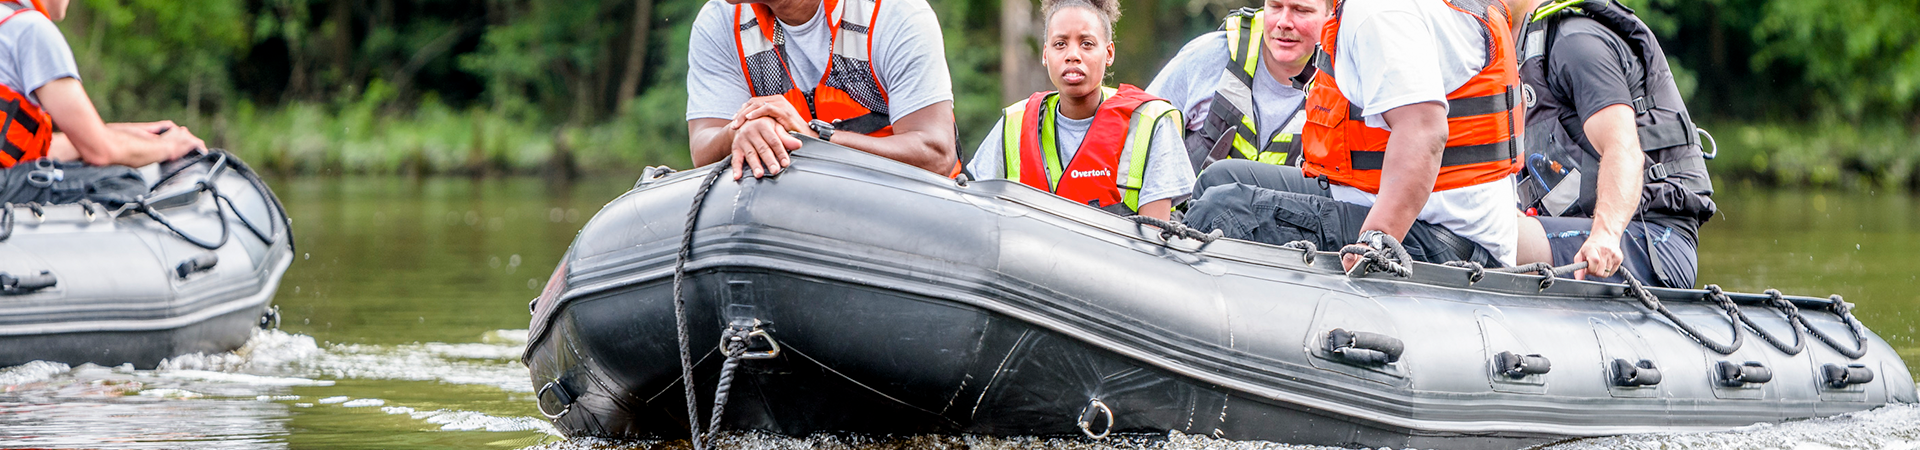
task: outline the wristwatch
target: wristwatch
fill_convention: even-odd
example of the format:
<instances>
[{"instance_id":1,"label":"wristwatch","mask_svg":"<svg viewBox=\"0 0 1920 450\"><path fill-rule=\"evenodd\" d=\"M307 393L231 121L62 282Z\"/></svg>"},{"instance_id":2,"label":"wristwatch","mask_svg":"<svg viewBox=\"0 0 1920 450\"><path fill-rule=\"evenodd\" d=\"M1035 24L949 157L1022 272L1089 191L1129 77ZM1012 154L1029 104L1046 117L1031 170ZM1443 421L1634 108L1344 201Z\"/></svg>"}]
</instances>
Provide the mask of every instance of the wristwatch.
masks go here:
<instances>
[{"instance_id":1,"label":"wristwatch","mask_svg":"<svg viewBox=\"0 0 1920 450\"><path fill-rule=\"evenodd\" d=\"M814 119L809 124L810 128L816 133L821 140L831 142L832 136L836 130L835 124L819 119Z\"/></svg>"}]
</instances>

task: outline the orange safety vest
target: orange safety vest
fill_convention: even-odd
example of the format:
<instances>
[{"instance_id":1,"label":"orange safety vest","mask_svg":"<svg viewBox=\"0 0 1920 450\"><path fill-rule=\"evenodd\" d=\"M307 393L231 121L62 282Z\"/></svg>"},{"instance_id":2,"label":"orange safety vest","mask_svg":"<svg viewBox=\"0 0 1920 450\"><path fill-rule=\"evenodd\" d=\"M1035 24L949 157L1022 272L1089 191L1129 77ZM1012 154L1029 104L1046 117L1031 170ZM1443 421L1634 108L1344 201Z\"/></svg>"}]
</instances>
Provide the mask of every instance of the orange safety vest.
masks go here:
<instances>
[{"instance_id":1,"label":"orange safety vest","mask_svg":"<svg viewBox=\"0 0 1920 450\"><path fill-rule=\"evenodd\" d=\"M806 118L835 122L838 129L876 137L890 136L892 132L885 89L881 86L871 62L873 25L877 20L879 0L824 0L831 37L831 55L825 72L809 93L796 86L787 66L786 36L770 8L763 4L735 5L736 47L746 82L753 96L781 95Z\"/></svg>"},{"instance_id":2,"label":"orange safety vest","mask_svg":"<svg viewBox=\"0 0 1920 450\"><path fill-rule=\"evenodd\" d=\"M7 86L0 85L0 133L4 133L4 140L0 140L0 168L11 167L20 163L45 157L49 149L53 130L51 119L41 108L35 105L19 92ZM0 25L24 13L40 11L43 7L35 0L32 9L14 2L4 2L5 7L14 10L0 21Z\"/></svg>"},{"instance_id":3,"label":"orange safety vest","mask_svg":"<svg viewBox=\"0 0 1920 450\"><path fill-rule=\"evenodd\" d=\"M1502 1L1488 2L1484 12L1462 7L1476 2L1445 0L1452 9L1477 19L1486 29L1485 35L1490 38L1487 66L1448 96L1448 136L1442 156L1440 172L1433 188L1435 192L1492 182L1509 176L1519 169L1523 130L1520 83L1507 8ZM1366 126L1359 106L1346 99L1335 82L1333 65L1341 13L1345 4L1343 0L1324 26L1321 43L1326 55L1307 98L1308 110L1302 171L1307 177L1324 176L1328 181L1378 194L1389 131Z\"/></svg>"},{"instance_id":4,"label":"orange safety vest","mask_svg":"<svg viewBox=\"0 0 1920 450\"><path fill-rule=\"evenodd\" d=\"M1144 184L1145 171L1156 122L1170 115L1176 123L1182 123L1179 111L1168 102L1130 85L1123 84L1117 89L1103 88L1104 99L1095 113L1093 121L1072 160L1063 167L1054 136L1058 91L1038 93L1003 110L1003 146L1006 178L1050 192L1073 201L1101 208L1124 205L1129 213L1140 209L1139 192Z\"/></svg>"}]
</instances>

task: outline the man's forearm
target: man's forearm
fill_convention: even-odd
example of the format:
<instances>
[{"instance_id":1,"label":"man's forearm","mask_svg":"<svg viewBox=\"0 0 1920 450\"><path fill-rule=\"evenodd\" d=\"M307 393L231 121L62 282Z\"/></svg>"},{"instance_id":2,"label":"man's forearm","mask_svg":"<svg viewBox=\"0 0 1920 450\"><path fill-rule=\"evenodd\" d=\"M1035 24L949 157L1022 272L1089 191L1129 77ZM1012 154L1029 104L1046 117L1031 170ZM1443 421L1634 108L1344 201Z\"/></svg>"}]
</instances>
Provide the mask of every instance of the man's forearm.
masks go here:
<instances>
[{"instance_id":1,"label":"man's forearm","mask_svg":"<svg viewBox=\"0 0 1920 450\"><path fill-rule=\"evenodd\" d=\"M1436 183L1447 134L1444 107L1434 103L1424 103L1399 107L1386 113L1386 118L1393 130L1386 147L1379 191L1375 202L1360 230L1378 230L1403 239L1423 209Z\"/></svg>"},{"instance_id":2,"label":"man's forearm","mask_svg":"<svg viewBox=\"0 0 1920 450\"><path fill-rule=\"evenodd\" d=\"M837 133L832 136L834 143L898 161L941 174L949 174L958 160L954 153L952 136L930 136L939 133L932 131L915 131L895 134L887 137L875 137L851 133Z\"/></svg>"},{"instance_id":3,"label":"man's forearm","mask_svg":"<svg viewBox=\"0 0 1920 450\"><path fill-rule=\"evenodd\" d=\"M691 159L695 166L703 166L722 160L731 154L731 147L733 139L732 132L727 127L728 121L721 119L694 119L689 122L689 135Z\"/></svg>"},{"instance_id":4,"label":"man's forearm","mask_svg":"<svg viewBox=\"0 0 1920 450\"><path fill-rule=\"evenodd\" d=\"M1642 174L1645 156L1640 147L1632 110L1624 105L1613 105L1589 117L1583 127L1601 157L1596 182L1596 202L1591 233L1597 236L1618 238L1639 207L1640 193L1643 187Z\"/></svg>"}]
</instances>

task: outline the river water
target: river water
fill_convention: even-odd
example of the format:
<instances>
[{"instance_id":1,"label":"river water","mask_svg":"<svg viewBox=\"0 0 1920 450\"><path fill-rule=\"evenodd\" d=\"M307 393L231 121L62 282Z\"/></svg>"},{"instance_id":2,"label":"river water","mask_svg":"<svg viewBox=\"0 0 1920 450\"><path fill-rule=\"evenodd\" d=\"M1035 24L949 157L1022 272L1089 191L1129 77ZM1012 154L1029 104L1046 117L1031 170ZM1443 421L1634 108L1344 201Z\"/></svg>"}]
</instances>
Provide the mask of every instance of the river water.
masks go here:
<instances>
[{"instance_id":1,"label":"river water","mask_svg":"<svg viewBox=\"0 0 1920 450\"><path fill-rule=\"evenodd\" d=\"M528 326L528 305L579 228L599 207L632 185L629 179L594 179L561 186L534 179L295 178L272 182L293 217L298 255L275 300L284 311L280 329L259 332L245 348L229 354L181 356L157 370L36 363L0 369L0 448L412 448L684 448L684 442L610 442L564 439L538 415L526 369L518 361ZM1911 367L1920 362L1916 325L1920 318L1920 284L1912 267L1920 255L1920 198L1905 194L1726 190L1719 200L1725 214L1706 226L1700 279L1748 293L1772 288L1803 295L1839 294L1859 305L1856 314L1900 351ZM1711 433L1600 438L1557 444L1558 449L1702 449L1729 448L1828 449L1920 448L1920 407L1893 406L1853 415ZM1139 436L1094 443L1079 439L1009 439L962 436L786 438L753 434L725 434L719 443L726 449L1289 449L1312 448L1181 435Z\"/></svg>"}]
</instances>

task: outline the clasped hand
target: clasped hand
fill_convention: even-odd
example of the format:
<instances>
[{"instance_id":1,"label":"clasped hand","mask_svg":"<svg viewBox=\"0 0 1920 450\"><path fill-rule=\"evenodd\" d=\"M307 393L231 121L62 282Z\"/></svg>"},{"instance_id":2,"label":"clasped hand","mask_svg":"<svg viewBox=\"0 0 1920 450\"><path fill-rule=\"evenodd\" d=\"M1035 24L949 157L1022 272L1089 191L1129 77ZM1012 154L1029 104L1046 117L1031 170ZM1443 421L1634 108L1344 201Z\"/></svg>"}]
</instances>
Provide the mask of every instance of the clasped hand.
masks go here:
<instances>
[{"instance_id":1,"label":"clasped hand","mask_svg":"<svg viewBox=\"0 0 1920 450\"><path fill-rule=\"evenodd\" d=\"M794 132L817 137L806 121L783 96L763 96L749 99L735 115L727 127L733 133L731 170L735 181L743 177L743 165L752 170L754 178L777 174L791 163L789 153L800 146L800 141L787 133Z\"/></svg>"}]
</instances>

